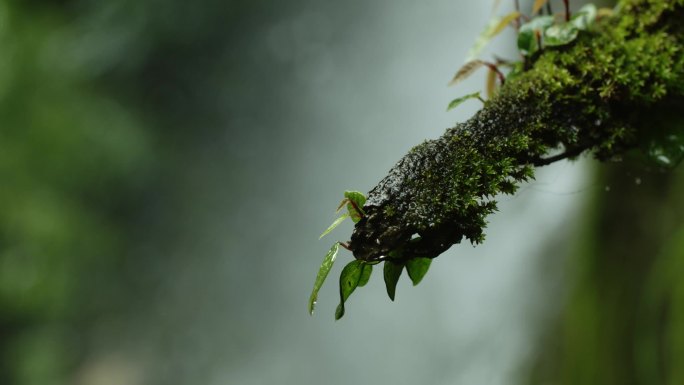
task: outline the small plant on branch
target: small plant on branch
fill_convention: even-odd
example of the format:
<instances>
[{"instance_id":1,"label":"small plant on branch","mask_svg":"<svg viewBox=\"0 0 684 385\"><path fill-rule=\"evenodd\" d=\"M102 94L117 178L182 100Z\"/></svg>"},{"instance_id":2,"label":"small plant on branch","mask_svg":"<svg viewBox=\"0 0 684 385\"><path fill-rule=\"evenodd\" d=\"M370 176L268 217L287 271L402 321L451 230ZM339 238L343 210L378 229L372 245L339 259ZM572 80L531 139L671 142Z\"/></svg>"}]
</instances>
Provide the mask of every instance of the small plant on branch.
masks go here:
<instances>
[{"instance_id":1,"label":"small plant on branch","mask_svg":"<svg viewBox=\"0 0 684 385\"><path fill-rule=\"evenodd\" d=\"M680 107L684 101L684 29L679 22L684 16L684 0L621 0L614 10L587 5L570 15L569 1L565 1L562 15L553 15L550 1L535 1L528 17L519 10L491 21L450 83L456 84L480 68L488 68L487 101L477 92L456 99L449 104L449 110L469 99L479 99L484 105L472 118L449 129L439 138L426 141L410 150L368 194L347 191L339 208L348 209L322 235L327 234L349 216L355 224L349 242L336 242L327 254L317 276L309 303L309 311L313 312L318 293L333 264L340 246L352 252L355 259L344 268L340 277L340 304L335 315L337 320L345 313L345 303L354 290L367 284L375 264L384 263L383 275L389 297L394 301L397 283L404 269L415 286L422 280L434 259L453 245L466 240L475 245L484 241L487 216L497 210L497 196L515 193L521 184L534 178L534 168L565 159L575 159L584 152L603 162L629 157L641 159L650 167L666 170L673 168L684 158L684 116ZM478 58L484 46L507 26L516 28L520 61L495 60L485 61Z\"/></svg>"}]
</instances>

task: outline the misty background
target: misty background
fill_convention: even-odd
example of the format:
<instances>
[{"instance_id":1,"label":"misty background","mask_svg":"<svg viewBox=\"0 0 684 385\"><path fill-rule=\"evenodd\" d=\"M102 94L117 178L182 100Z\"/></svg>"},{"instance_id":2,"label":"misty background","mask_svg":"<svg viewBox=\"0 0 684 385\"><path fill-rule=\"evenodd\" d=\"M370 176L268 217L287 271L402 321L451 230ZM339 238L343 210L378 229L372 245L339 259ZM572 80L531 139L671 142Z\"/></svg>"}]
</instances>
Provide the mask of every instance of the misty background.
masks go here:
<instances>
[{"instance_id":1,"label":"misty background","mask_svg":"<svg viewBox=\"0 0 684 385\"><path fill-rule=\"evenodd\" d=\"M515 197L501 197L500 212L492 217L483 246L457 245L434 261L425 281L413 288L404 275L393 304L387 297L379 271L349 299L346 316L336 323L332 317L338 301L337 275L352 255L344 250L321 292L314 317L307 315L306 304L319 264L333 241L348 239L352 224L347 223L322 240L317 237L332 221L344 190L369 191L412 146L437 136L481 107L473 100L448 113L445 107L453 98L484 89L484 70L456 87L445 86L492 14L492 2L382 0L378 1L174 1L0 0L0 172L4 178L0 190L0 382L8 384L352 384L515 384L525 377L550 322L560 315L567 293L568 257L573 250L585 199L611 187L591 180L583 163L562 162L538 171L536 181L524 186ZM516 59L513 30L496 39L486 53ZM512 2L502 2L498 14L512 10Z\"/></svg>"}]
</instances>

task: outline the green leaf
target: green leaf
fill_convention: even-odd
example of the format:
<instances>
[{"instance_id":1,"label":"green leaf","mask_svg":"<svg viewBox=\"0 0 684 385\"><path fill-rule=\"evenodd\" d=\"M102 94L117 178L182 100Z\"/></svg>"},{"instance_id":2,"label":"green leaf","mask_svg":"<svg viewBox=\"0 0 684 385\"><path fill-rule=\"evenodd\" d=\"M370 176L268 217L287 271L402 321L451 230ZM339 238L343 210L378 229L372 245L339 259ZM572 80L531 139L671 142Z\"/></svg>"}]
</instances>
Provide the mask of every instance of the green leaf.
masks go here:
<instances>
[{"instance_id":1,"label":"green leaf","mask_svg":"<svg viewBox=\"0 0 684 385\"><path fill-rule=\"evenodd\" d=\"M396 287L404 266L403 264L399 263L392 262L391 260L384 261L384 279L388 296L389 296L392 301L395 299Z\"/></svg>"},{"instance_id":2,"label":"green leaf","mask_svg":"<svg viewBox=\"0 0 684 385\"><path fill-rule=\"evenodd\" d=\"M349 201L349 199L345 198L344 198L340 203L337 208L336 212L339 212Z\"/></svg>"},{"instance_id":3,"label":"green leaf","mask_svg":"<svg viewBox=\"0 0 684 385\"><path fill-rule=\"evenodd\" d=\"M517 41L517 45L520 52L524 55L530 55L539 49L537 39L534 30L520 30L518 36Z\"/></svg>"},{"instance_id":4,"label":"green leaf","mask_svg":"<svg viewBox=\"0 0 684 385\"><path fill-rule=\"evenodd\" d=\"M361 276L358 283L358 287L362 287L366 285L368 282L370 278L372 273L373 268L372 264L362 263L361 270Z\"/></svg>"},{"instance_id":5,"label":"green leaf","mask_svg":"<svg viewBox=\"0 0 684 385\"><path fill-rule=\"evenodd\" d=\"M356 191L345 191L344 195L346 199L348 199L354 202L360 206L361 207L365 204L366 200L366 198L364 194L360 192Z\"/></svg>"},{"instance_id":6,"label":"green leaf","mask_svg":"<svg viewBox=\"0 0 684 385\"><path fill-rule=\"evenodd\" d=\"M335 314L335 320L338 320L342 318L345 312L345 310L343 304L339 304L336 309Z\"/></svg>"},{"instance_id":7,"label":"green leaf","mask_svg":"<svg viewBox=\"0 0 684 385\"><path fill-rule=\"evenodd\" d=\"M499 34L514 20L520 17L521 13L517 11L514 11L502 17L490 32L487 38L491 39Z\"/></svg>"},{"instance_id":8,"label":"green leaf","mask_svg":"<svg viewBox=\"0 0 684 385\"><path fill-rule=\"evenodd\" d=\"M589 28L595 21L597 17L598 11L595 5L591 4L586 4L577 11L570 21L574 25L580 30L585 30Z\"/></svg>"},{"instance_id":9,"label":"green leaf","mask_svg":"<svg viewBox=\"0 0 684 385\"><path fill-rule=\"evenodd\" d=\"M409 276L412 281L414 286L418 285L423 278L427 272L433 259L427 258L414 258L406 261L406 269Z\"/></svg>"},{"instance_id":10,"label":"green leaf","mask_svg":"<svg viewBox=\"0 0 684 385\"><path fill-rule=\"evenodd\" d=\"M326 255L319 269L309 301L308 307L310 315L312 315L314 310L317 299L318 293L329 273L333 265L337 255L339 248L339 244L337 241L331 248Z\"/></svg>"},{"instance_id":11,"label":"green leaf","mask_svg":"<svg viewBox=\"0 0 684 385\"><path fill-rule=\"evenodd\" d=\"M569 22L565 23L554 25L546 29L544 33L544 44L548 46L562 46L568 44L577 38L579 30L574 24Z\"/></svg>"},{"instance_id":12,"label":"green leaf","mask_svg":"<svg viewBox=\"0 0 684 385\"><path fill-rule=\"evenodd\" d=\"M450 102L447 108L447 112L455 108L467 100L475 98L481 99L480 92L470 94L455 99Z\"/></svg>"},{"instance_id":13,"label":"green leaf","mask_svg":"<svg viewBox=\"0 0 684 385\"><path fill-rule=\"evenodd\" d=\"M346 301L360 283L363 275L363 271L366 270L365 266L361 260L354 260L345 266L340 276L339 286L340 290L340 303L336 309L335 318L337 321L344 315L345 311L344 305Z\"/></svg>"},{"instance_id":14,"label":"green leaf","mask_svg":"<svg viewBox=\"0 0 684 385\"><path fill-rule=\"evenodd\" d=\"M480 60L473 60L465 63L457 72L449 83L450 86L452 86L467 78L479 68L486 64Z\"/></svg>"},{"instance_id":15,"label":"green leaf","mask_svg":"<svg viewBox=\"0 0 684 385\"><path fill-rule=\"evenodd\" d=\"M489 22L485 28L480 34L476 40L473 46L469 51L466 59L466 63L477 59L482 51L490 41L504 30L506 26L522 15L518 11L514 11L502 17L493 17Z\"/></svg>"},{"instance_id":16,"label":"green leaf","mask_svg":"<svg viewBox=\"0 0 684 385\"><path fill-rule=\"evenodd\" d=\"M347 212L336 219L320 236L319 239L323 238L324 236L328 234L333 230L346 219L349 215Z\"/></svg>"},{"instance_id":17,"label":"green leaf","mask_svg":"<svg viewBox=\"0 0 684 385\"><path fill-rule=\"evenodd\" d=\"M517 45L520 52L524 55L530 55L539 49L537 34L541 36L546 29L553 25L554 21L554 16L541 16L532 19L531 21L522 25L519 30Z\"/></svg>"},{"instance_id":18,"label":"green leaf","mask_svg":"<svg viewBox=\"0 0 684 385\"><path fill-rule=\"evenodd\" d=\"M366 197L363 193L356 191L345 191L344 195L347 200L347 208L348 212L354 223L356 223L362 219L366 215L362 209L366 201Z\"/></svg>"}]
</instances>

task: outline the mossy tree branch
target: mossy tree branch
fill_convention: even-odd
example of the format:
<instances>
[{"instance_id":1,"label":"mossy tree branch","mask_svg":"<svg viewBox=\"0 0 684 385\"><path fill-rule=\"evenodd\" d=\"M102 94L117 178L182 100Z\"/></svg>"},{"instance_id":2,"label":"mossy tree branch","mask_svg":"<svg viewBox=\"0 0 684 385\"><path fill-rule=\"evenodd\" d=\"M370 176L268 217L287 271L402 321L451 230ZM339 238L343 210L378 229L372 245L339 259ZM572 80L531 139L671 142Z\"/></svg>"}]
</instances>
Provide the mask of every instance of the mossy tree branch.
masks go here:
<instances>
[{"instance_id":1,"label":"mossy tree branch","mask_svg":"<svg viewBox=\"0 0 684 385\"><path fill-rule=\"evenodd\" d=\"M600 160L612 159L670 132L660 121L681 120L679 108L684 97L684 29L680 21L684 16L684 0L622 0L615 16L597 23L590 31L584 32L571 45L544 49L528 59L523 73L507 81L496 96L469 120L447 130L443 136L414 147L369 194L363 209L367 215L356 224L349 246L358 260L373 261L390 258L403 260L421 257L434 258L464 238L475 244L483 242L487 216L496 210L496 195L513 194L521 183L533 178L534 168L587 152Z\"/></svg>"}]
</instances>

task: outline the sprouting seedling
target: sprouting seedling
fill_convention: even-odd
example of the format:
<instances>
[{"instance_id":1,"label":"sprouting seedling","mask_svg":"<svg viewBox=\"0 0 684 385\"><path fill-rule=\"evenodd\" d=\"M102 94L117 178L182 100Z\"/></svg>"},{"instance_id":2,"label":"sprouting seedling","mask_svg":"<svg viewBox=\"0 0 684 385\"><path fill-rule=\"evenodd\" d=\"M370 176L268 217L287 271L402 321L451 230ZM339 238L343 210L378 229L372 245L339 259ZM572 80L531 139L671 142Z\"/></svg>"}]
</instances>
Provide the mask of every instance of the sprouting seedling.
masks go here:
<instances>
[{"instance_id":1,"label":"sprouting seedling","mask_svg":"<svg viewBox=\"0 0 684 385\"><path fill-rule=\"evenodd\" d=\"M346 206L347 212L343 214L334 221L319 237L320 240L323 237L328 234L338 226L347 218L351 217L354 223L355 223L365 216L362 208L365 203L366 199L364 195L357 191L345 191L344 198L339 204L336 212L339 212L342 208Z\"/></svg>"},{"instance_id":2,"label":"sprouting seedling","mask_svg":"<svg viewBox=\"0 0 684 385\"><path fill-rule=\"evenodd\" d=\"M479 60L473 60L466 63L460 68L449 83L449 87L455 85L459 83L467 78L480 68L486 67L495 72L499 78L499 79L503 84L505 81L505 77L496 64L478 59Z\"/></svg>"},{"instance_id":3,"label":"sprouting seedling","mask_svg":"<svg viewBox=\"0 0 684 385\"><path fill-rule=\"evenodd\" d=\"M450 85L454 85L468 77L478 69L484 66L488 68L488 75L491 79L491 88L495 88L496 84L496 80L497 78L502 86L505 82L505 77L498 67L498 64L488 62L481 60L474 60L463 65L455 75L449 84ZM476 92L455 99L450 102L447 108L447 111L452 110L467 100L472 99L479 99L484 104L485 100L481 97L480 92ZM489 84L487 88L487 96L491 95ZM488 79L488 85L490 82Z\"/></svg>"},{"instance_id":4,"label":"sprouting seedling","mask_svg":"<svg viewBox=\"0 0 684 385\"><path fill-rule=\"evenodd\" d=\"M389 253L385 260L384 271L384 279L388 295L393 302L395 298L396 286L402 271L406 270L414 286L420 282L427 272L432 260L427 258L404 258L400 249ZM345 313L345 303L353 292L359 287L363 287L369 280L373 270L373 265L380 263L380 260L370 261L355 259L345 266L340 274L339 285L340 303L335 312L335 319L339 320ZM318 294L335 262L340 246L349 249L349 245L342 242L335 242L325 256L317 274L308 303L308 311L312 315L318 298ZM329 228L324 232L322 236L327 234L349 216L355 223L361 220L365 215L363 209L366 199L365 195L357 191L345 191L344 198L338 207L338 213L345 205L348 212L337 218Z\"/></svg>"},{"instance_id":5,"label":"sprouting seedling","mask_svg":"<svg viewBox=\"0 0 684 385\"><path fill-rule=\"evenodd\" d=\"M486 87L487 93L490 97L496 87L495 81L497 77L502 86L506 78L499 69L499 63L493 63L479 59L479 55L487 44L514 21L518 34L517 41L519 50L525 60L530 56L545 46L552 47L567 45L577 38L579 31L586 30L594 23L598 16L609 15L611 11L604 9L599 10L592 4L585 5L575 15L571 16L569 8L569 0L564 0L565 9L564 22L558 23L551 11L550 2L546 0L536 0L532 7L531 18L521 13L516 0L516 10L502 17L493 17L478 38L468 54L465 63L456 73L448 85L454 85L469 77L478 69L484 66L489 68ZM545 4L547 8L547 15L539 15ZM521 19L526 20L524 24L520 23Z\"/></svg>"},{"instance_id":6,"label":"sprouting seedling","mask_svg":"<svg viewBox=\"0 0 684 385\"><path fill-rule=\"evenodd\" d=\"M535 0L529 17L520 12L518 1L515 1L516 10L502 17L493 17L478 38L468 54L464 64L459 70L450 83L452 85L466 78L486 62L479 60L479 56L486 45L509 25L513 22L518 34L518 47L525 60L531 55L545 46L554 47L566 45L575 40L579 32L587 29L594 23L597 18L612 15L612 10L604 8L598 10L594 4L585 4L575 15L571 14L569 0L563 0L565 10L562 22L557 21L551 10L551 4L549 0ZM540 14L546 4L547 15ZM497 72L490 69L490 78ZM526 21L523 25L520 20Z\"/></svg>"},{"instance_id":7,"label":"sprouting seedling","mask_svg":"<svg viewBox=\"0 0 684 385\"><path fill-rule=\"evenodd\" d=\"M536 16L527 23L521 26L518 35L518 47L521 53L526 57L531 55L545 46L552 47L567 45L576 39L580 31L587 30L597 20L598 11L595 5L591 4L584 5L574 16L570 17L569 4L566 0L566 5L565 22L557 23L554 15Z\"/></svg>"},{"instance_id":8,"label":"sprouting seedling","mask_svg":"<svg viewBox=\"0 0 684 385\"><path fill-rule=\"evenodd\" d=\"M469 52L466 58L465 63L456 73L449 83L450 87L469 77L478 69L484 66L488 67L488 78L487 95L491 96L496 85L495 83L497 78L502 85L505 81L505 77L498 68L497 64L478 59L481 52L491 40L502 32L508 26L515 22L516 29L520 29L520 18L527 18L520 11L518 1L516 0L516 7L514 11L502 17L493 17L485 28L478 37L475 43ZM455 99L450 102L447 108L448 111L463 103L464 101L476 98L484 102L479 93L473 93ZM496 2L493 9L495 11L498 7L498 2Z\"/></svg>"},{"instance_id":9,"label":"sprouting seedling","mask_svg":"<svg viewBox=\"0 0 684 385\"><path fill-rule=\"evenodd\" d=\"M364 286L368 281L372 272L372 263L358 260L354 260L347 265L343 270L340 276L340 304L337 309L335 315L336 320L343 316L345 311L344 304L353 291L358 287ZM319 239L331 232L333 230L347 218L351 218L355 224L365 216L363 209L367 197L362 193L357 191L345 191L344 198L337 207L337 213L345 206L347 211L335 220L321 235ZM308 310L310 314L313 314L320 289L325 281L336 259L340 246L349 249L348 244L341 242L335 242L331 248L326 254L317 274L313 289L308 302Z\"/></svg>"},{"instance_id":10,"label":"sprouting seedling","mask_svg":"<svg viewBox=\"0 0 684 385\"><path fill-rule=\"evenodd\" d=\"M539 16L534 18L520 27L517 39L517 45L520 52L523 56L528 56L534 53L538 50L542 48L542 44L541 37L545 30L554 24L554 17L549 15L545 16Z\"/></svg>"}]
</instances>

